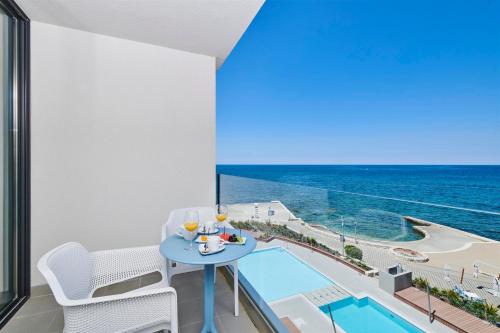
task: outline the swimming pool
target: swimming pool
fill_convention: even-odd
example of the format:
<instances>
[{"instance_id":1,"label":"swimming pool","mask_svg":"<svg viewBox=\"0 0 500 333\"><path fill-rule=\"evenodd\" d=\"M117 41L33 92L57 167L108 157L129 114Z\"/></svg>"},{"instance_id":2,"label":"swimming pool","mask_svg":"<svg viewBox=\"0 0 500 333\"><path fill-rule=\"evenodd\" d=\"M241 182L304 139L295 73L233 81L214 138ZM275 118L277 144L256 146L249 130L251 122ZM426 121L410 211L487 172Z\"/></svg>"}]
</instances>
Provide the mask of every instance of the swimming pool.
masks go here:
<instances>
[{"instance_id":1,"label":"swimming pool","mask_svg":"<svg viewBox=\"0 0 500 333\"><path fill-rule=\"evenodd\" d=\"M276 247L268 249L255 251L243 258L238 260L238 269L252 285L262 298L268 303L280 299L290 296L310 291L327 287L334 283L308 265L304 263L284 249L280 247Z\"/></svg>"},{"instance_id":2,"label":"swimming pool","mask_svg":"<svg viewBox=\"0 0 500 333\"><path fill-rule=\"evenodd\" d=\"M388 332L395 333L424 333L424 332L389 310L369 297L365 297L358 300L354 297L350 297L331 303L330 306L334 319L343 330L349 333L384 333ZM319 308L329 316L328 305L324 305Z\"/></svg>"}]
</instances>

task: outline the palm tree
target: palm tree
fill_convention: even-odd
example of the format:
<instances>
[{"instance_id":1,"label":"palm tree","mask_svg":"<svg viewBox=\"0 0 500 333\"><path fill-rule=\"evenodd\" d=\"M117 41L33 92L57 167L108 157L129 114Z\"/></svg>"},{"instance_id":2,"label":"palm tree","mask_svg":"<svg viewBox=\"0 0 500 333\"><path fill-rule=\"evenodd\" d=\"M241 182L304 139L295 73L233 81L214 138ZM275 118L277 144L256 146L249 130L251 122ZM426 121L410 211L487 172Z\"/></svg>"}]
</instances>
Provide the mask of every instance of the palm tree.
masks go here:
<instances>
[{"instance_id":1,"label":"palm tree","mask_svg":"<svg viewBox=\"0 0 500 333\"><path fill-rule=\"evenodd\" d=\"M484 303L484 307L485 315L487 320L493 323L496 323L499 319L500 321L499 313L499 309L495 306L492 304Z\"/></svg>"}]
</instances>

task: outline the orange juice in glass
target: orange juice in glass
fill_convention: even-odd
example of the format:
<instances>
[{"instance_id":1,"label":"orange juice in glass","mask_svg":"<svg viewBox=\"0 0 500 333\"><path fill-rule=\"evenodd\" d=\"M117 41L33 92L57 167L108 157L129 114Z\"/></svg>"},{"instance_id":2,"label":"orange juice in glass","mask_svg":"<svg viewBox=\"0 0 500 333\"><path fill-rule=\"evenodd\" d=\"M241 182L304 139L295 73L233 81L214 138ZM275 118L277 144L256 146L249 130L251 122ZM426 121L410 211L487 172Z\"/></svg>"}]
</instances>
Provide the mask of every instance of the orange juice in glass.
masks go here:
<instances>
[{"instance_id":1,"label":"orange juice in glass","mask_svg":"<svg viewBox=\"0 0 500 333\"><path fill-rule=\"evenodd\" d=\"M188 222L184 224L185 229L189 231L189 232L193 232L194 231L198 228L199 224L196 222Z\"/></svg>"},{"instance_id":2,"label":"orange juice in glass","mask_svg":"<svg viewBox=\"0 0 500 333\"><path fill-rule=\"evenodd\" d=\"M184 248L187 250L192 250L193 248L193 240L196 236L197 231L199 226L199 215L197 211L189 210L191 211L186 211L184 219L184 225L183 225L186 230L192 234L190 238L190 244L189 248Z\"/></svg>"},{"instance_id":3,"label":"orange juice in glass","mask_svg":"<svg viewBox=\"0 0 500 333\"><path fill-rule=\"evenodd\" d=\"M222 205L216 205L216 218L219 223L221 223L225 221L227 219L228 215L228 209L226 206Z\"/></svg>"}]
</instances>

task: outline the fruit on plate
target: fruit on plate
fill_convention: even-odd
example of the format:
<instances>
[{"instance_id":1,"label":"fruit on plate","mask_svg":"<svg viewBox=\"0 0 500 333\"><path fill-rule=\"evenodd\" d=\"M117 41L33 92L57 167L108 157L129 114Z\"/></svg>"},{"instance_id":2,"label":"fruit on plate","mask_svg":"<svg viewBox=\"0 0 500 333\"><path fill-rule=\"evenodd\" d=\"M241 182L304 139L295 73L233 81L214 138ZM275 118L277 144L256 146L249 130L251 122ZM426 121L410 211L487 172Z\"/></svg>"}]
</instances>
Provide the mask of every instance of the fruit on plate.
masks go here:
<instances>
[{"instance_id":1,"label":"fruit on plate","mask_svg":"<svg viewBox=\"0 0 500 333\"><path fill-rule=\"evenodd\" d=\"M229 239L231 235L228 233L224 233L220 235L220 238L224 240L225 241L229 241Z\"/></svg>"},{"instance_id":2,"label":"fruit on plate","mask_svg":"<svg viewBox=\"0 0 500 333\"><path fill-rule=\"evenodd\" d=\"M229 238L228 241L233 243L235 242L239 242L238 237L236 234L232 234Z\"/></svg>"},{"instance_id":3,"label":"fruit on plate","mask_svg":"<svg viewBox=\"0 0 500 333\"><path fill-rule=\"evenodd\" d=\"M208 236L204 235L202 235L200 239L201 239L202 242L206 242L208 240Z\"/></svg>"}]
</instances>

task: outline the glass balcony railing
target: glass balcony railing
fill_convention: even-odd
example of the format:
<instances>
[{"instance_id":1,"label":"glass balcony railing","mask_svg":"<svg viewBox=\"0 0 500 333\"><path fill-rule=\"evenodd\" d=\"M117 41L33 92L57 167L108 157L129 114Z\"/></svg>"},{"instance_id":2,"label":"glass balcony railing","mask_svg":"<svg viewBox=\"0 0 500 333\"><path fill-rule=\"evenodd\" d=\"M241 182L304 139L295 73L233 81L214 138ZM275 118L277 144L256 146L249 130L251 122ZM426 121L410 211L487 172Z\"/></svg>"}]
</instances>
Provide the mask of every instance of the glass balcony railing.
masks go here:
<instances>
[{"instance_id":1,"label":"glass balcony railing","mask_svg":"<svg viewBox=\"0 0 500 333\"><path fill-rule=\"evenodd\" d=\"M500 231L497 226L500 225L500 215L473 209L460 208L405 199L375 196L368 194L334 190L277 182L221 174L220 179L220 199L222 203L235 204L279 201L295 216L310 224L316 224L340 233L343 221L345 234L367 239L398 241L409 241L423 239L423 234L413 228L414 224L404 217L411 217L455 228L482 236L494 239L500 239Z\"/></svg>"},{"instance_id":2,"label":"glass balcony railing","mask_svg":"<svg viewBox=\"0 0 500 333\"><path fill-rule=\"evenodd\" d=\"M426 281L436 293L452 290L457 286L470 291L489 304L500 305L500 299L495 293L494 278L500 274L500 266L497 255L500 250L499 243L483 236L499 237L495 227L493 232L487 228L500 224L500 216L474 209L465 209L407 199L387 197L259 179L220 174L218 178L218 202L228 206L228 219L235 227L251 230L261 241L256 252L247 258L243 258L239 268L244 280L257 298L256 302L268 309L272 309L278 318L294 318L298 311L323 328L333 331L331 319L336 320L335 308L330 319L327 305L336 308L338 301L347 299L355 294L370 291L373 286L359 286L352 280L360 273L377 277L377 273L398 264L411 271L417 284ZM321 315L314 311L309 312L311 304L320 310ZM476 228L479 222L483 228Z\"/></svg>"}]
</instances>

